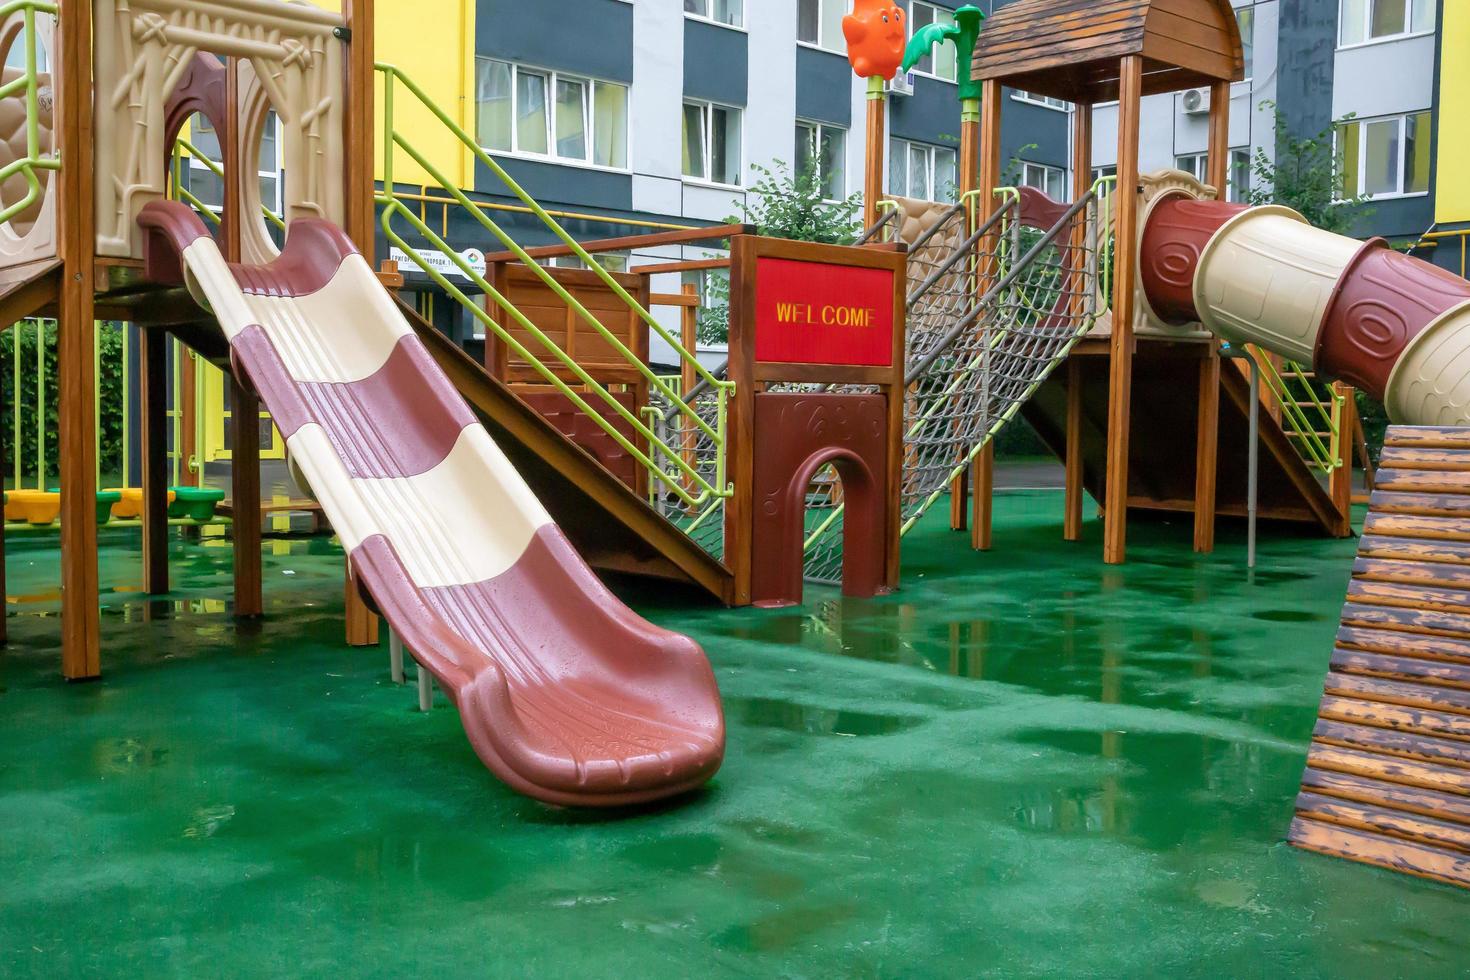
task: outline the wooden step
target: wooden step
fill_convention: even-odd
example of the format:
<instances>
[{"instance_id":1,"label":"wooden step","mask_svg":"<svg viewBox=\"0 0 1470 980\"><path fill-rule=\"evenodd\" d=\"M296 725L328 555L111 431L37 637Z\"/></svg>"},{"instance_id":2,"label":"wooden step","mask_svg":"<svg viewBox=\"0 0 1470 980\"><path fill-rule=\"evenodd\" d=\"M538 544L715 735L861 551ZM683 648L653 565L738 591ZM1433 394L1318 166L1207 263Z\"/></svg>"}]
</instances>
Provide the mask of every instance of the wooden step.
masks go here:
<instances>
[{"instance_id":1,"label":"wooden step","mask_svg":"<svg viewBox=\"0 0 1470 980\"><path fill-rule=\"evenodd\" d=\"M1288 840L1297 847L1470 888L1470 429L1392 427L1389 433L1342 616Z\"/></svg>"}]
</instances>

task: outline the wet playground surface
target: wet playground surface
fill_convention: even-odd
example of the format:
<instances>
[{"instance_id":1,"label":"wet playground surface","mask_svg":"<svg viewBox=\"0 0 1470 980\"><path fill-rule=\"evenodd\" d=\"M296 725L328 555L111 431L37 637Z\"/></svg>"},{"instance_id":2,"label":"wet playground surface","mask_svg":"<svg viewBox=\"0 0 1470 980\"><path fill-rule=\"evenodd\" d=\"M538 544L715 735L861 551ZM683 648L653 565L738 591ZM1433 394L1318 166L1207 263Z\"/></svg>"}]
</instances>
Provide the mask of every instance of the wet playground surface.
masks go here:
<instances>
[{"instance_id":1,"label":"wet playground surface","mask_svg":"<svg viewBox=\"0 0 1470 980\"><path fill-rule=\"evenodd\" d=\"M801 610L729 612L627 593L645 616L695 636L709 651L726 700L728 761L708 791L680 805L614 818L552 810L510 794L482 770L445 701L428 717L416 712L413 690L388 683L386 653L340 647L341 553L324 541L266 544L267 622L238 632L228 614L230 551L227 543L174 544L175 596L155 603L137 597L137 532L103 532L104 683L67 687L58 680L54 537L10 543L11 644L0 660L0 968L6 976L459 974L565 976L800 975L1453 975L1466 968L1464 892L1294 850L1283 844L1355 544L1267 535L1253 582L1243 570L1243 531L1226 526L1215 557L1192 556L1188 521L1134 526L1128 567L1103 567L1096 521L1082 546L1060 542L1060 496L1047 491L999 497L995 553L976 557L938 516L908 542L901 594L868 602L811 589Z\"/></svg>"}]
</instances>

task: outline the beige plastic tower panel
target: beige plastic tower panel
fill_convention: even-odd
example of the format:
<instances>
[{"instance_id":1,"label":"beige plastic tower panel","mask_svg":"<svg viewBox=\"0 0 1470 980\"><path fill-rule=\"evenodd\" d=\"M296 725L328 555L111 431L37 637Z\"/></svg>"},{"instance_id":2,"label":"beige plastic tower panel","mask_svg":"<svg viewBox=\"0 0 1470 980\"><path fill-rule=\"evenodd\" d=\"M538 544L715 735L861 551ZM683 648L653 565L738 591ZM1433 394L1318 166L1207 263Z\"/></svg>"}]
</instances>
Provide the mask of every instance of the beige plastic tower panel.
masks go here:
<instances>
[{"instance_id":1,"label":"beige plastic tower panel","mask_svg":"<svg viewBox=\"0 0 1470 980\"><path fill-rule=\"evenodd\" d=\"M1216 188L1201 182L1189 173L1175 169L1168 169L1140 176L1137 234L1140 245L1149 219L1158 203L1170 197L1185 196L1194 199L1213 200L1216 196ZM1134 335L1205 341L1210 339L1210 331L1198 323L1176 326L1165 322L1155 312L1149 302L1140 279L1135 284ZM1111 297L1106 297L1099 305L1098 309L1107 309L1111 304Z\"/></svg>"},{"instance_id":2,"label":"beige plastic tower panel","mask_svg":"<svg viewBox=\"0 0 1470 980\"><path fill-rule=\"evenodd\" d=\"M42 196L28 208L0 227L0 267L11 267L56 256L57 250L56 225L56 187L49 171L40 170L37 176L43 188ZM55 31L54 16L37 13L36 20L38 70L38 102L41 152L48 154L54 151L54 93L50 71ZM26 101L22 94L0 101L0 168L25 156L27 151ZM24 11L16 10L0 24L0 60L24 51ZM24 200L30 188L24 175L17 173L0 184L0 206ZM6 67L0 73L0 79L6 84L21 76L21 70Z\"/></svg>"},{"instance_id":3,"label":"beige plastic tower panel","mask_svg":"<svg viewBox=\"0 0 1470 980\"><path fill-rule=\"evenodd\" d=\"M1385 396L1385 406L1392 421L1423 425L1464 425L1470 417L1470 301L1448 310L1412 340L1390 375Z\"/></svg>"},{"instance_id":4,"label":"beige plastic tower panel","mask_svg":"<svg viewBox=\"0 0 1470 980\"><path fill-rule=\"evenodd\" d=\"M282 122L287 218L318 217L340 222L346 217L343 182L343 41L335 34L345 25L341 16L306 4L267 0L94 0L94 68L96 99L96 206L99 255L141 256L141 234L135 221L144 204L164 198L168 150L163 144L167 101L198 51L206 51L248 65L251 85L241 87L246 107L241 156L252 177L243 181L245 213L259 215L259 187L254 177L265 104L276 110ZM245 221L242 230L243 258L256 263L276 253L260 222Z\"/></svg>"},{"instance_id":5,"label":"beige plastic tower panel","mask_svg":"<svg viewBox=\"0 0 1470 980\"><path fill-rule=\"evenodd\" d=\"M1294 361L1311 364L1325 313L1337 283L1363 243L1311 227L1299 214L1286 207L1266 206L1242 212L1224 224L1202 252L1194 282L1194 305L1206 327L1233 343L1254 343Z\"/></svg>"}]
</instances>

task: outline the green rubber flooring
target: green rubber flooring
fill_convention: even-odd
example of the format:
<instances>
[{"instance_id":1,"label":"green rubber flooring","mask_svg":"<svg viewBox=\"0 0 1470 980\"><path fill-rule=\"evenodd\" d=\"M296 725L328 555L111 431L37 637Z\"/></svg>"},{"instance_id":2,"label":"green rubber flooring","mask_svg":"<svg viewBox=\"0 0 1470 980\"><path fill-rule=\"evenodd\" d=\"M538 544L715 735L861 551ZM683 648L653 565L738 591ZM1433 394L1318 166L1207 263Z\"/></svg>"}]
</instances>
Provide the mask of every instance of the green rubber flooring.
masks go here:
<instances>
[{"instance_id":1,"label":"green rubber flooring","mask_svg":"<svg viewBox=\"0 0 1470 980\"><path fill-rule=\"evenodd\" d=\"M341 555L326 541L266 545L267 620L239 630L229 617L230 549L223 541L174 544L175 594L154 602L137 595L137 532L103 532L104 681L71 687L58 680L55 540L32 536L9 549L11 644L0 659L0 976L150 976L914 977L919 976L1445 976L1467 969L1465 892L1295 850L1283 845L1355 544L1265 532L1257 572L1245 572L1242 530L1225 527L1215 556L1192 556L1188 521L1133 525L1128 566L1103 567L1096 521L1080 546L1060 541L1060 495L1044 491L999 497L995 551L978 556L935 515L907 541L902 593L866 602L811 588L801 609L728 611L680 604L648 591L626 592L642 613L705 644L723 690L729 726L728 762L707 791L674 806L612 817L550 809L508 793L480 767L442 696L431 715L416 712L414 690L389 684L386 652L341 647Z\"/></svg>"}]
</instances>

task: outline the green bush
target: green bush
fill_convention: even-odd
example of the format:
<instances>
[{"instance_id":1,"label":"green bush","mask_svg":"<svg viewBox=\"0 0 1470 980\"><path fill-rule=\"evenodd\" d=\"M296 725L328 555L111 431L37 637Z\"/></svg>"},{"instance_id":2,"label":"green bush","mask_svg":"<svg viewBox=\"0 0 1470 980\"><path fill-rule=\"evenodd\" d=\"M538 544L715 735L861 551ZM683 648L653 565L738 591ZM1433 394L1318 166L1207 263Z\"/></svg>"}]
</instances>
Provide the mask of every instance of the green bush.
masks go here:
<instances>
[{"instance_id":1,"label":"green bush","mask_svg":"<svg viewBox=\"0 0 1470 980\"><path fill-rule=\"evenodd\" d=\"M23 475L34 480L37 468L37 404L38 382L44 382L44 438L46 477L58 476L59 444L59 378L57 372L57 325L47 320L42 330L42 371L37 370L37 329L34 321L26 321L11 329L19 329L20 387L20 456ZM125 334L122 325L108 322L98 324L101 440L100 451L103 471L118 469L121 463L124 412L122 355ZM7 479L13 474L16 449L13 414L16 403L16 336L11 332L0 337L0 403L7 409L0 421L0 444L5 466L2 476Z\"/></svg>"}]
</instances>

